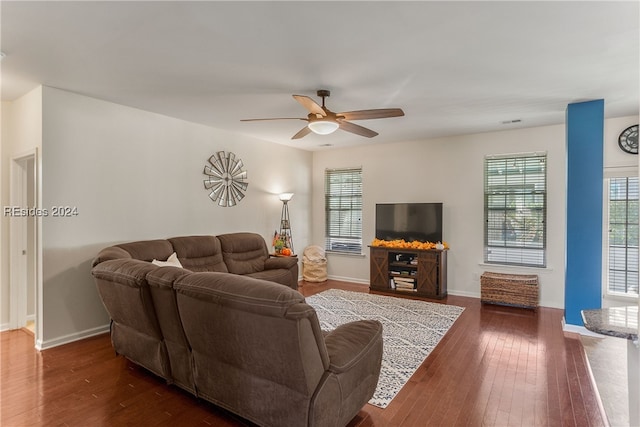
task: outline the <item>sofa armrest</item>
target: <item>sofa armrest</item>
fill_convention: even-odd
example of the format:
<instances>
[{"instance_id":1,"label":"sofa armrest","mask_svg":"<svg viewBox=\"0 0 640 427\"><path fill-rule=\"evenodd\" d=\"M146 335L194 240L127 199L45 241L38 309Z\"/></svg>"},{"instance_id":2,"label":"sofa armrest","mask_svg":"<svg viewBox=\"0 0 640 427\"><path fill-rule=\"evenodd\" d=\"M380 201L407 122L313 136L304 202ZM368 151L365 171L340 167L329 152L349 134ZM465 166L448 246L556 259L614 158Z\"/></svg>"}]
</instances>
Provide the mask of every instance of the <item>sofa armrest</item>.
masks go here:
<instances>
[{"instance_id":1,"label":"sofa armrest","mask_svg":"<svg viewBox=\"0 0 640 427\"><path fill-rule=\"evenodd\" d=\"M282 257L270 257L265 260L264 267L265 270L274 269L289 269L298 263L298 257Z\"/></svg>"},{"instance_id":2,"label":"sofa armrest","mask_svg":"<svg viewBox=\"0 0 640 427\"><path fill-rule=\"evenodd\" d=\"M142 286L147 287L146 275L153 270L160 268L148 262L135 259L115 259L102 262L92 268L91 273L96 280L104 280L112 283L116 283L127 286L138 288Z\"/></svg>"},{"instance_id":3,"label":"sofa armrest","mask_svg":"<svg viewBox=\"0 0 640 427\"><path fill-rule=\"evenodd\" d=\"M309 416L309 426L347 425L375 393L380 373L383 348L382 327L381 323L375 320L359 320L342 325L324 336L325 343L329 358L329 365L322 382L314 396Z\"/></svg>"},{"instance_id":4,"label":"sofa armrest","mask_svg":"<svg viewBox=\"0 0 640 427\"><path fill-rule=\"evenodd\" d=\"M92 263L92 268L99 264L105 261L119 259L132 259L131 255L125 250L116 246L112 246L101 250L93 260Z\"/></svg>"},{"instance_id":5,"label":"sofa armrest","mask_svg":"<svg viewBox=\"0 0 640 427\"><path fill-rule=\"evenodd\" d=\"M377 370L379 371L382 352L382 325L379 321L373 320L361 320L344 324L329 333L325 336L325 340L330 362L329 371L338 374L348 371L354 366L358 364L364 359L369 359L371 363L378 364ZM377 369L372 366L372 370Z\"/></svg>"}]
</instances>

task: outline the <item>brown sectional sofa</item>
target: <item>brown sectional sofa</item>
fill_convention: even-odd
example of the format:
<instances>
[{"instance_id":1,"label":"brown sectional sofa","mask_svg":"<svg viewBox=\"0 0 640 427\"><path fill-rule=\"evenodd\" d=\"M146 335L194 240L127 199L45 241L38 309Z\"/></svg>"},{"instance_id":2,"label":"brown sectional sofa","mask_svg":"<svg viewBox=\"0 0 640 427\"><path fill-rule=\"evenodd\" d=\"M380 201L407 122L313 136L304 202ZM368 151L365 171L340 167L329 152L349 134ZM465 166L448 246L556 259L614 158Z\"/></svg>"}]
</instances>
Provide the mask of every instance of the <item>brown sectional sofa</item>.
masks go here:
<instances>
[{"instance_id":1,"label":"brown sectional sofa","mask_svg":"<svg viewBox=\"0 0 640 427\"><path fill-rule=\"evenodd\" d=\"M232 273L267 280L286 285L297 291L298 283L298 260L294 257L270 257L264 239L259 234L243 232L245 233L233 233L216 236L196 236L176 237L165 240L140 241L112 246L101 250L93 262L93 266L106 261L113 260L132 259L150 262L155 259L164 260L175 252L184 268L194 272L201 272L206 271Z\"/></svg>"},{"instance_id":2,"label":"brown sectional sofa","mask_svg":"<svg viewBox=\"0 0 640 427\"><path fill-rule=\"evenodd\" d=\"M252 233L235 233L219 236L193 236L122 244L103 249L94 260L93 274L102 300L111 318L112 343L117 352L175 385L258 424L268 426L345 426L372 396L378 380L382 355L382 327L379 322L370 320L348 323L328 333L321 331L315 311L297 290L297 259L284 257L270 258L263 237ZM149 261L155 259L166 260L174 251L184 268L156 266Z\"/></svg>"}]
</instances>

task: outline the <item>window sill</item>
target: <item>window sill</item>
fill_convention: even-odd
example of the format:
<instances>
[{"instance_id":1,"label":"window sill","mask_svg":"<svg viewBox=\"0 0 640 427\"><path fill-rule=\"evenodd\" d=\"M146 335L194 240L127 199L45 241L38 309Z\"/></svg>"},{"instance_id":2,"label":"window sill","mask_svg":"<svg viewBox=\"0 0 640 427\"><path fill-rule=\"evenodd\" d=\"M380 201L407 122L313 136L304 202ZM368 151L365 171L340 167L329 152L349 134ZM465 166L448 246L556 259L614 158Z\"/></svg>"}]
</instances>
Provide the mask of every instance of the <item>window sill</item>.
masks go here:
<instances>
[{"instance_id":1,"label":"window sill","mask_svg":"<svg viewBox=\"0 0 640 427\"><path fill-rule=\"evenodd\" d=\"M612 293L605 293L604 298L607 299L621 301L633 302L638 300L638 295L631 295Z\"/></svg>"},{"instance_id":2,"label":"window sill","mask_svg":"<svg viewBox=\"0 0 640 427\"><path fill-rule=\"evenodd\" d=\"M366 254L360 253L356 253L344 252L327 250L325 252L326 255L330 255L332 256L336 255L340 256L353 257L364 258Z\"/></svg>"},{"instance_id":3,"label":"window sill","mask_svg":"<svg viewBox=\"0 0 640 427\"><path fill-rule=\"evenodd\" d=\"M521 271L523 270L528 271L547 272L551 272L555 270L549 266L545 267L521 266L501 264L479 262L478 265L485 268L492 269L490 268L496 269L517 270Z\"/></svg>"}]
</instances>

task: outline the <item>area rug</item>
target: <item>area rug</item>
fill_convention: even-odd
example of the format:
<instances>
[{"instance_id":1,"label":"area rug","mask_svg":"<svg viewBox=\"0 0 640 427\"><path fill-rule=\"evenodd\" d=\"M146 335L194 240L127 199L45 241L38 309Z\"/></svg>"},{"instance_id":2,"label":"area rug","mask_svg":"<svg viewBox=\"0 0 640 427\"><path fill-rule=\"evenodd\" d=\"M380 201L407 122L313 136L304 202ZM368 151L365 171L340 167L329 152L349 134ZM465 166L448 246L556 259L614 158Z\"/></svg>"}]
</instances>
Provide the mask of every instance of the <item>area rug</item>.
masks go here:
<instances>
[{"instance_id":1,"label":"area rug","mask_svg":"<svg viewBox=\"0 0 640 427\"><path fill-rule=\"evenodd\" d=\"M409 379L446 333L463 311L462 307L401 298L333 289L306 298L307 303L315 308L322 330L332 330L342 324L352 321L364 319L378 319L383 325L383 356L380 377L376 391L369 403L381 408L385 408Z\"/></svg>"}]
</instances>

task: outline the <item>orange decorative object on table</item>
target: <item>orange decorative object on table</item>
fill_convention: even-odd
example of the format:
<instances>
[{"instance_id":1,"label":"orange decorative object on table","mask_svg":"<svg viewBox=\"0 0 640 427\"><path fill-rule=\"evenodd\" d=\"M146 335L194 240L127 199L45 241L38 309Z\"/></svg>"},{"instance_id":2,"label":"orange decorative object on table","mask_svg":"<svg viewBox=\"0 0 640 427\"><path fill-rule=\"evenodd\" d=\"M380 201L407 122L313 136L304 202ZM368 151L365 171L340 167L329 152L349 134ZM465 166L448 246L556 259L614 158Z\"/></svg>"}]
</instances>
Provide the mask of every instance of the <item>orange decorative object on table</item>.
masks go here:
<instances>
[{"instance_id":1,"label":"orange decorative object on table","mask_svg":"<svg viewBox=\"0 0 640 427\"><path fill-rule=\"evenodd\" d=\"M282 249L281 254L287 256L291 256L292 254L292 252L290 248L286 248L286 247Z\"/></svg>"},{"instance_id":2,"label":"orange decorative object on table","mask_svg":"<svg viewBox=\"0 0 640 427\"><path fill-rule=\"evenodd\" d=\"M436 243L430 242L423 242L417 241L407 242L403 239L395 240L384 240L375 238L372 242L371 246L392 248L403 249L421 249L423 250L438 249L436 246L439 244L443 245L441 250L446 250L450 248L447 242L440 242Z\"/></svg>"}]
</instances>

